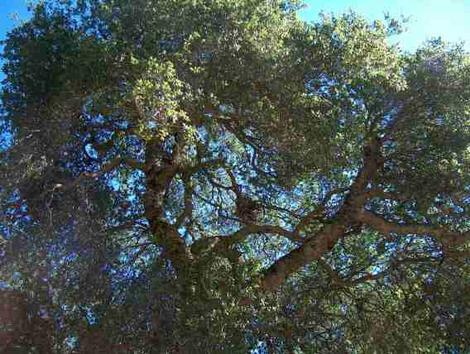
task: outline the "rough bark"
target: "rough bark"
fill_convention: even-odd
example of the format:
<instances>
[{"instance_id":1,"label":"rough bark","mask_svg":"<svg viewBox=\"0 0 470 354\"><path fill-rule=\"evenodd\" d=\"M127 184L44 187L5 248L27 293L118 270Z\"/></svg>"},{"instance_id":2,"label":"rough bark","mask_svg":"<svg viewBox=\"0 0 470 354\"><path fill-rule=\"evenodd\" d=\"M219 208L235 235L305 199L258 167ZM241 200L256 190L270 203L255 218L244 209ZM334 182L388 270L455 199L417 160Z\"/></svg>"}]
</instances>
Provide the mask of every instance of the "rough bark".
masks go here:
<instances>
[{"instance_id":1,"label":"rough bark","mask_svg":"<svg viewBox=\"0 0 470 354\"><path fill-rule=\"evenodd\" d=\"M378 139L373 139L364 147L364 163L349 191L350 191L336 217L324 225L322 229L300 246L278 260L267 270L261 282L262 288L267 291L274 291L292 274L313 261L319 260L324 254L331 250L338 241L343 238L349 229L359 226L366 226L384 234L394 233L399 234L407 234L428 235L433 237L445 246L456 246L466 243L470 238L470 233L460 233L452 231L440 226L413 224L399 224L388 221L365 209L365 204L370 197L377 194L368 189L370 184L384 163L380 152L382 141Z\"/></svg>"},{"instance_id":2,"label":"rough bark","mask_svg":"<svg viewBox=\"0 0 470 354\"><path fill-rule=\"evenodd\" d=\"M370 227L384 234L394 233L399 234L406 234L429 235L440 241L445 245L449 245L454 246L462 244L466 242L470 239L470 233L460 233L449 230L441 226L436 226L421 224L401 224L388 221L373 213L363 209L358 215L359 220Z\"/></svg>"},{"instance_id":3,"label":"rough bark","mask_svg":"<svg viewBox=\"0 0 470 354\"><path fill-rule=\"evenodd\" d=\"M365 196L366 188L382 164L382 160L380 151L381 145L381 141L377 139L373 139L364 147L364 163L355 180L351 186L350 191L336 217L325 224L314 236L310 238L302 245L279 259L267 270L262 279L261 284L262 288L267 291L272 291L276 289L292 274L313 261L320 259L323 255L333 248L338 241L344 236L347 230L359 222L358 215L367 199Z\"/></svg>"},{"instance_id":4,"label":"rough bark","mask_svg":"<svg viewBox=\"0 0 470 354\"><path fill-rule=\"evenodd\" d=\"M324 254L330 250L343 235L346 230L346 224L341 220L336 220L331 224L324 226L321 231L317 233L314 237L299 247L278 260L268 269L263 278L261 285L264 290L271 291L279 287L287 278L290 275L311 262L318 259Z\"/></svg>"},{"instance_id":5,"label":"rough bark","mask_svg":"<svg viewBox=\"0 0 470 354\"><path fill-rule=\"evenodd\" d=\"M155 141L147 145L145 167L146 183L147 189L144 198L145 215L149 223L151 232L157 244L163 247L165 256L169 258L177 270L185 267L188 262L192 258L190 252L184 241L175 227L165 220L164 215L164 206L165 196L172 180L178 172L178 167L174 158L166 155L161 147Z\"/></svg>"}]
</instances>

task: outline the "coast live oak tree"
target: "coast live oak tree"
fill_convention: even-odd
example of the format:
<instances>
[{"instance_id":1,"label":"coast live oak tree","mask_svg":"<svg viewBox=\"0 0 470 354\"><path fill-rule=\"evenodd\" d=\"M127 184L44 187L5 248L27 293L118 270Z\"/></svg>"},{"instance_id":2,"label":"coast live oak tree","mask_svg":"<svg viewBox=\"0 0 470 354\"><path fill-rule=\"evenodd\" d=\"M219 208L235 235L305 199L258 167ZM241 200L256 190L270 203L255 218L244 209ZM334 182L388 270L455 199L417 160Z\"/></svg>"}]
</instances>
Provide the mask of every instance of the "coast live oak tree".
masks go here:
<instances>
[{"instance_id":1,"label":"coast live oak tree","mask_svg":"<svg viewBox=\"0 0 470 354\"><path fill-rule=\"evenodd\" d=\"M463 352L470 349L469 305L470 101L470 58L463 48L434 40L410 55L388 44L387 38L401 30L394 20L370 23L355 14L323 18L316 24L305 23L295 14L301 4L290 0L78 0L45 2L35 7L31 19L10 32L4 44L0 200L2 305L0 349L7 353L244 353L379 353Z\"/></svg>"}]
</instances>

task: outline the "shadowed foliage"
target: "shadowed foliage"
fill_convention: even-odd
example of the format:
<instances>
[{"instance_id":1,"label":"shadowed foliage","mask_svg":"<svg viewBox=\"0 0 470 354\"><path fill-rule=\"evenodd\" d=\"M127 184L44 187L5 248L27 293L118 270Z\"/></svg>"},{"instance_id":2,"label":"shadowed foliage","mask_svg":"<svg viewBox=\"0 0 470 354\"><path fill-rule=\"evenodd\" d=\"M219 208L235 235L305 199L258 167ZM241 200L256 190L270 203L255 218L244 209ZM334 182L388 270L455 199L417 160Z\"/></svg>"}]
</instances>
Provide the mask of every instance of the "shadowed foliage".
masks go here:
<instances>
[{"instance_id":1,"label":"shadowed foliage","mask_svg":"<svg viewBox=\"0 0 470 354\"><path fill-rule=\"evenodd\" d=\"M50 0L35 6L31 19L10 32L3 44L4 73L1 113L0 188L0 285L0 351L11 353L323 353L463 353L470 350L469 304L470 174L470 57L461 47L434 39L413 53L402 53L386 40L400 29L395 20L369 22L352 13L336 17L325 16L317 23L305 23L296 16L301 4L293 0Z\"/></svg>"}]
</instances>

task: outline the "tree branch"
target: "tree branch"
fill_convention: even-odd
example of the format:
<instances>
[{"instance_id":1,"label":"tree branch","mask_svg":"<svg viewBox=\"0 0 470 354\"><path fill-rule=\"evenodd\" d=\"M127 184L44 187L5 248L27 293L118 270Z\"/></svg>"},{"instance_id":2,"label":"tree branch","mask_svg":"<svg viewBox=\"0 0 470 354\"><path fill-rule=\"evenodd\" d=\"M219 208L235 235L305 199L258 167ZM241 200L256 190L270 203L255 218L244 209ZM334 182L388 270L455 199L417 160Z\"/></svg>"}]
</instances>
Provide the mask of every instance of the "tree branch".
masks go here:
<instances>
[{"instance_id":1,"label":"tree branch","mask_svg":"<svg viewBox=\"0 0 470 354\"><path fill-rule=\"evenodd\" d=\"M231 244L241 242L245 240L247 236L253 234L264 233L277 235L282 236L287 238L291 241L295 243L302 243L306 240L301 237L296 233L285 229L279 226L271 225L265 225L249 224L247 225L231 235L230 235L228 239Z\"/></svg>"},{"instance_id":2,"label":"tree branch","mask_svg":"<svg viewBox=\"0 0 470 354\"><path fill-rule=\"evenodd\" d=\"M298 233L307 226L314 221L319 221L323 219L325 210L325 206L327 202L331 199L333 195L339 194L348 191L349 187L344 188L340 188L334 189L328 192L322 202L320 206L316 208L305 216L300 221L295 228L295 232Z\"/></svg>"},{"instance_id":3,"label":"tree branch","mask_svg":"<svg viewBox=\"0 0 470 354\"><path fill-rule=\"evenodd\" d=\"M400 224L388 221L367 210L364 210L359 213L358 218L360 221L374 229L384 234L394 233L401 234L429 235L446 245L453 246L464 244L470 240L470 232L462 233L454 232L441 226L437 226L418 224Z\"/></svg>"},{"instance_id":4,"label":"tree branch","mask_svg":"<svg viewBox=\"0 0 470 354\"><path fill-rule=\"evenodd\" d=\"M364 195L368 185L382 165L381 146L381 141L373 137L364 148L364 163L357 176L350 188L350 192L346 198L337 215L320 229L317 234L307 240L299 247L279 259L267 269L261 281L262 288L267 291L273 291L277 288L286 280L288 276L297 271L302 267L313 261L320 259L326 252L330 251L341 238L344 237L348 229L357 222L356 218L358 211L362 209L367 199Z\"/></svg>"}]
</instances>

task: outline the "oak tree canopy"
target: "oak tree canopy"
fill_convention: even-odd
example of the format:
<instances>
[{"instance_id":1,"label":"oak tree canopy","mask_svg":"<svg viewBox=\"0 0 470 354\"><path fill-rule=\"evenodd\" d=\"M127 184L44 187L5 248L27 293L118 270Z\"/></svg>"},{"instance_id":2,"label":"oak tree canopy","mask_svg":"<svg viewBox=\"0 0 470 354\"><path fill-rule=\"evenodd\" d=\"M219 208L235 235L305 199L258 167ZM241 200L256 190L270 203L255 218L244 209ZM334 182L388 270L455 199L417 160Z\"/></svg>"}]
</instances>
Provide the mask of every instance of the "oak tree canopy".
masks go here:
<instances>
[{"instance_id":1,"label":"oak tree canopy","mask_svg":"<svg viewBox=\"0 0 470 354\"><path fill-rule=\"evenodd\" d=\"M4 321L22 318L21 330L0 332L2 350L37 353L247 353L254 349L261 353L432 353L470 350L469 289L470 192L470 57L463 47L432 39L414 53L404 53L387 40L401 29L392 18L371 23L355 13L324 17L316 23L306 23L298 17L299 2L292 0L50 0L35 6L31 19L10 32L4 42L0 166L0 293L17 307L2 310Z\"/></svg>"}]
</instances>

